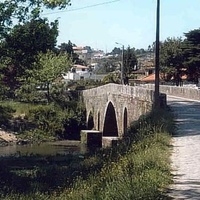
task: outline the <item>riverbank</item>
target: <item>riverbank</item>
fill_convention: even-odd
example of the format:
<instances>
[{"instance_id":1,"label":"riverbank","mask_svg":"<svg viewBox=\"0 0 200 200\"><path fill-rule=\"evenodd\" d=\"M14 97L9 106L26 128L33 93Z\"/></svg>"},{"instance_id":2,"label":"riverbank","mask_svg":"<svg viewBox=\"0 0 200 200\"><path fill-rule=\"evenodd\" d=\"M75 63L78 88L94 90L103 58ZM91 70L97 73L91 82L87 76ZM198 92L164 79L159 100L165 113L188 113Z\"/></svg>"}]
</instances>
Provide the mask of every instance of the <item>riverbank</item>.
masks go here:
<instances>
[{"instance_id":1,"label":"riverbank","mask_svg":"<svg viewBox=\"0 0 200 200\"><path fill-rule=\"evenodd\" d=\"M0 164L1 169L0 174L0 180L5 182L3 188L0 187L0 198L7 200L10 199L19 199L23 200L34 199L61 199L59 200L68 199L72 200L83 199L128 199L165 199L165 189L169 184L171 180L171 175L169 159L171 137L168 130L172 130L172 116L170 121L166 112L160 113L154 113L147 117L144 117L130 128L128 134L113 148L100 149L99 151L91 152L82 156L78 155L50 156L43 157L31 155L15 158L3 159Z\"/></svg>"},{"instance_id":2,"label":"riverbank","mask_svg":"<svg viewBox=\"0 0 200 200\"><path fill-rule=\"evenodd\" d=\"M10 132L7 132L1 129L0 130L0 146L2 146L16 144L18 140L16 135Z\"/></svg>"}]
</instances>

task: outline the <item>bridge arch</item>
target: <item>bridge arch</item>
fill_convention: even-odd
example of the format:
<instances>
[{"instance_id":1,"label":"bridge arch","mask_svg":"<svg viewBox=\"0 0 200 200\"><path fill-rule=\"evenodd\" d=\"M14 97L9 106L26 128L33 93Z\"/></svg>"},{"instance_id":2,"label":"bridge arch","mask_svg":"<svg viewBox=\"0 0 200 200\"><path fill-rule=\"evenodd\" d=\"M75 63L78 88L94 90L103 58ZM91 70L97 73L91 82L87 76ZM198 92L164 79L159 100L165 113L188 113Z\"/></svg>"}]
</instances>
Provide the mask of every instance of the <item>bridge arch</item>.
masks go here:
<instances>
[{"instance_id":1,"label":"bridge arch","mask_svg":"<svg viewBox=\"0 0 200 200\"><path fill-rule=\"evenodd\" d=\"M97 130L100 130L100 112L98 112L97 119Z\"/></svg>"},{"instance_id":2,"label":"bridge arch","mask_svg":"<svg viewBox=\"0 0 200 200\"><path fill-rule=\"evenodd\" d=\"M126 133L128 127L130 126L131 122L136 120L143 114L149 112L152 108L154 100L154 92L149 89L141 87L124 85L116 84L108 84L102 86L82 91L83 98L82 99L86 107L86 113L87 125L95 123L89 127L95 126L92 128L101 132L106 136L111 136L122 137L124 133ZM94 119L88 124L88 122L90 111Z\"/></svg>"},{"instance_id":3,"label":"bridge arch","mask_svg":"<svg viewBox=\"0 0 200 200\"><path fill-rule=\"evenodd\" d=\"M116 112L112 102L109 102L107 107L106 110L104 119L103 130L103 136L118 137L118 128L117 123Z\"/></svg>"},{"instance_id":4,"label":"bridge arch","mask_svg":"<svg viewBox=\"0 0 200 200\"><path fill-rule=\"evenodd\" d=\"M128 126L128 114L126 106L123 113L123 134L126 134Z\"/></svg>"}]
</instances>

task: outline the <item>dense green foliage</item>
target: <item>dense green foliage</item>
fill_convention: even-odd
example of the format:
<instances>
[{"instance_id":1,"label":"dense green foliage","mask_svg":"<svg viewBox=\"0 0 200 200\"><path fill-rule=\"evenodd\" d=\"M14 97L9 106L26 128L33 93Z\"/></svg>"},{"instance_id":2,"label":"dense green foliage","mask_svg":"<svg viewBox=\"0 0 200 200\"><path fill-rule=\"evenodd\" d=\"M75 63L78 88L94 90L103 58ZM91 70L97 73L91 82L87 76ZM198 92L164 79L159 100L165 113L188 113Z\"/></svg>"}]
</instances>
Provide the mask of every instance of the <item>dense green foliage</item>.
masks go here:
<instances>
[{"instance_id":1,"label":"dense green foliage","mask_svg":"<svg viewBox=\"0 0 200 200\"><path fill-rule=\"evenodd\" d=\"M0 22L0 39L1 37L0 48L1 53L0 57L1 59L0 66L0 74L1 72L0 81L1 85L0 90L0 94L3 98L7 97L10 98L14 98L16 89L20 88L22 81L22 77L26 79L30 74L26 71L35 69L36 56L40 53L45 53L49 50L55 50L57 35L58 37L58 19L53 22L49 22L47 18L42 18L41 15L43 9L50 9L57 8L61 9L66 7L70 2L70 0L6 0L0 3L0 9L1 13Z\"/></svg>"},{"instance_id":2,"label":"dense green foliage","mask_svg":"<svg viewBox=\"0 0 200 200\"><path fill-rule=\"evenodd\" d=\"M200 29L197 29L190 31L187 33L185 33L186 39L184 42L184 54L185 60L184 64L187 68L189 81L190 80L194 80L192 81L198 82L198 78L200 77Z\"/></svg>"},{"instance_id":3,"label":"dense green foliage","mask_svg":"<svg viewBox=\"0 0 200 200\"><path fill-rule=\"evenodd\" d=\"M67 99L60 104L60 105L55 102L47 105L43 104L24 104L13 102L7 103L3 103L0 106L1 115L0 113L1 120L0 121L0 125L2 125L7 129L18 133L18 138L32 142L41 142L45 140L67 139L80 140L80 130L84 129L86 128L85 109L83 105L76 98L77 94L70 93L68 96L72 96L73 100Z\"/></svg>"},{"instance_id":4,"label":"dense green foliage","mask_svg":"<svg viewBox=\"0 0 200 200\"><path fill-rule=\"evenodd\" d=\"M65 6L70 5L70 0L5 0L0 2L0 11L1 15L0 20L0 25L1 29L0 30L0 38L5 36L10 27L12 27L13 23L19 22L23 22L38 18L44 9L52 9L57 7L61 9L67 7Z\"/></svg>"},{"instance_id":5,"label":"dense green foliage","mask_svg":"<svg viewBox=\"0 0 200 200\"><path fill-rule=\"evenodd\" d=\"M68 43L61 43L56 50L59 53L67 53L73 63L82 65L86 65L85 61L79 58L78 54L75 53L73 49L73 48L75 45L76 44L72 44L72 43L69 39ZM85 48L87 48L86 46Z\"/></svg>"},{"instance_id":6,"label":"dense green foliage","mask_svg":"<svg viewBox=\"0 0 200 200\"><path fill-rule=\"evenodd\" d=\"M124 77L129 76L131 73L132 72L136 70L137 70L137 59L135 51L135 48L132 48L128 47L124 52Z\"/></svg>"},{"instance_id":7,"label":"dense green foliage","mask_svg":"<svg viewBox=\"0 0 200 200\"><path fill-rule=\"evenodd\" d=\"M4 199L19 199L23 200L28 199L67 199L71 200L84 199L127 199L134 200L145 199L153 200L156 199L163 199L165 195L165 189L171 181L169 162L169 146L170 140L169 131L173 130L173 117L168 111L158 111L152 113L148 116L142 118L130 127L129 134L125 136L123 140L119 141L117 146L113 146L112 148L102 149L91 154L81 155L74 155L50 157L29 156L21 157L14 157L7 159L2 158L0 164L1 169L0 174L1 185L0 190L0 197Z\"/></svg>"},{"instance_id":8,"label":"dense green foliage","mask_svg":"<svg viewBox=\"0 0 200 200\"><path fill-rule=\"evenodd\" d=\"M57 84L56 79L61 76L61 74L69 70L71 63L67 55L68 54L63 54L61 53L58 55L50 51L47 51L47 53L39 53L36 58L36 62L34 64L34 69L30 70L26 70L26 72L27 76L21 89L23 89L23 93L28 93L28 91L32 91L35 88L42 89L42 88L46 90L47 101L49 102L50 100L50 88L53 84ZM27 92L26 90L27 88L28 90ZM29 86L28 88L26 87Z\"/></svg>"},{"instance_id":9,"label":"dense green foliage","mask_svg":"<svg viewBox=\"0 0 200 200\"><path fill-rule=\"evenodd\" d=\"M3 127L8 126L9 122L9 121L12 117L12 113L13 114L15 110L11 107L10 106L0 105L0 127L5 126Z\"/></svg>"},{"instance_id":10,"label":"dense green foliage","mask_svg":"<svg viewBox=\"0 0 200 200\"><path fill-rule=\"evenodd\" d=\"M167 81L171 80L172 78L173 77L177 82L181 74L181 68L183 68L183 63L184 59L183 52L183 40L180 38L168 38L163 42L161 42L160 47L160 60L161 70L164 75L163 74L163 78Z\"/></svg>"},{"instance_id":11,"label":"dense green foliage","mask_svg":"<svg viewBox=\"0 0 200 200\"><path fill-rule=\"evenodd\" d=\"M200 29L194 29L184 34L186 39L182 40L181 38L169 38L165 40L166 41L160 43L160 59L161 71L164 73L163 78L168 81L172 79L173 77L174 81L175 79L177 86L181 80L181 76L185 74L186 76L187 74L187 80L190 81L197 83L200 76L200 67L199 69L200 63Z\"/></svg>"},{"instance_id":12,"label":"dense green foliage","mask_svg":"<svg viewBox=\"0 0 200 200\"><path fill-rule=\"evenodd\" d=\"M10 33L5 36L5 40L2 41L0 49L1 51L1 60L0 71L2 75L1 81L4 86L9 88L10 92L10 96L13 97L14 91L21 86L21 78L29 76L31 74L27 74L27 70L31 70L35 69L33 63L37 61L36 57L39 52L47 53L48 50L53 50L56 44L56 38L58 33L57 26L57 22L49 24L47 20L37 19L39 20L33 20L22 25L16 25L10 32Z\"/></svg>"}]
</instances>

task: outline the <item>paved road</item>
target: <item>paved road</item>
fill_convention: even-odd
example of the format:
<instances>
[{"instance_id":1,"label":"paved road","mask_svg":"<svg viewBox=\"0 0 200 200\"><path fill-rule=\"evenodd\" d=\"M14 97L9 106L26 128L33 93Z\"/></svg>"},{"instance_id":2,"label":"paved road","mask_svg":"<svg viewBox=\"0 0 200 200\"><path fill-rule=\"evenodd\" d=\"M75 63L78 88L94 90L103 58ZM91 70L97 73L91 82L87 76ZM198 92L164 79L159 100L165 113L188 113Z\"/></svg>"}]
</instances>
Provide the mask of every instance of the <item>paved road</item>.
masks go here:
<instances>
[{"instance_id":1,"label":"paved road","mask_svg":"<svg viewBox=\"0 0 200 200\"><path fill-rule=\"evenodd\" d=\"M171 187L169 194L175 199L181 199L200 200L200 101L191 101L187 99L178 98L170 96L167 96L168 103L176 114L176 122L178 130L177 131L177 135L173 137L173 151L171 156L174 179L174 183Z\"/></svg>"}]
</instances>

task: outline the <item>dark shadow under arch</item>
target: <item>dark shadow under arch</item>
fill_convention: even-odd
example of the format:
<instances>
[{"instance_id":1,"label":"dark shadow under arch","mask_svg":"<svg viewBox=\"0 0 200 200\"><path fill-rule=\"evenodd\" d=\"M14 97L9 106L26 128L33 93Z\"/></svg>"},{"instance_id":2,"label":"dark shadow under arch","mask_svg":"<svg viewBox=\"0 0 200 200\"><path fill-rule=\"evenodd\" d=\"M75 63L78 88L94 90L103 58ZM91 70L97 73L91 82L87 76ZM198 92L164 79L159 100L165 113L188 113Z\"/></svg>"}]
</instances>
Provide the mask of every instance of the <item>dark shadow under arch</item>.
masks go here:
<instances>
[{"instance_id":1,"label":"dark shadow under arch","mask_svg":"<svg viewBox=\"0 0 200 200\"><path fill-rule=\"evenodd\" d=\"M127 108L124 109L123 122L123 134L126 134L127 132L127 116L128 118L127 113Z\"/></svg>"},{"instance_id":2,"label":"dark shadow under arch","mask_svg":"<svg viewBox=\"0 0 200 200\"><path fill-rule=\"evenodd\" d=\"M96 130L100 130L100 112L98 112L98 127L97 125L98 129Z\"/></svg>"},{"instance_id":3,"label":"dark shadow under arch","mask_svg":"<svg viewBox=\"0 0 200 200\"><path fill-rule=\"evenodd\" d=\"M94 118L92 113L90 112L88 119L88 123L87 126L88 130L92 130L94 127Z\"/></svg>"},{"instance_id":4,"label":"dark shadow under arch","mask_svg":"<svg viewBox=\"0 0 200 200\"><path fill-rule=\"evenodd\" d=\"M113 104L110 102L109 102L106 112L104 124L103 131L103 136L118 137L118 130L116 116L115 110Z\"/></svg>"}]
</instances>

